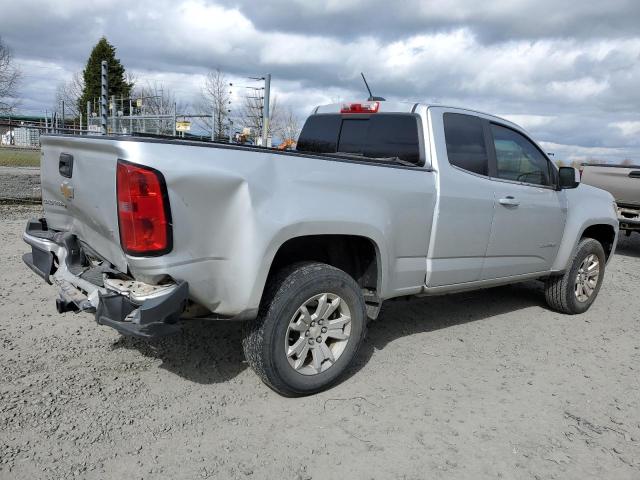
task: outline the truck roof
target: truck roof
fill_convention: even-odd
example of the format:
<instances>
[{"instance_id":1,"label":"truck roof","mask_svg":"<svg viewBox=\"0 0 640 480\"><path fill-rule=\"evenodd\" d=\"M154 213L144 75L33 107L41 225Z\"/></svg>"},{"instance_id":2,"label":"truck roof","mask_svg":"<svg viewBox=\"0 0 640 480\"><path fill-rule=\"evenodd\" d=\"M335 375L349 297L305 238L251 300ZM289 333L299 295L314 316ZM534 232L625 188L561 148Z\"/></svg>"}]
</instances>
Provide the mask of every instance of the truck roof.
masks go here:
<instances>
[{"instance_id":1,"label":"truck roof","mask_svg":"<svg viewBox=\"0 0 640 480\"><path fill-rule=\"evenodd\" d=\"M384 101L378 101L377 112L384 113L411 113L418 112L420 108L429 109L427 108L434 107L459 110L484 117L488 119L493 119L510 126L520 131L527 132L524 128L504 118L484 112L462 107L444 104L403 101ZM361 105L374 103L373 101L365 100L355 100L338 103L334 103L317 106L312 112L312 114L334 114L343 112L344 105Z\"/></svg>"}]
</instances>

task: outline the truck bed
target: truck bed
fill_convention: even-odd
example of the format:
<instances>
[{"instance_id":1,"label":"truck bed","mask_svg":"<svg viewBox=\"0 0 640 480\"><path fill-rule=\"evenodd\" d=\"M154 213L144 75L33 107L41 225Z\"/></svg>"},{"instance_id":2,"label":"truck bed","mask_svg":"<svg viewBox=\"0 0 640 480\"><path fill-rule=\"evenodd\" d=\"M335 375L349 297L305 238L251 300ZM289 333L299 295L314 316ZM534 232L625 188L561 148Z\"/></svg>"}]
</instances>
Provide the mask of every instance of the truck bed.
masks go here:
<instances>
[{"instance_id":1,"label":"truck bed","mask_svg":"<svg viewBox=\"0 0 640 480\"><path fill-rule=\"evenodd\" d=\"M608 165L603 164L593 165L585 164L582 173L582 182L609 191L614 197L619 206L626 207L635 207L640 208L640 166Z\"/></svg>"},{"instance_id":2,"label":"truck bed","mask_svg":"<svg viewBox=\"0 0 640 480\"><path fill-rule=\"evenodd\" d=\"M48 135L42 137L42 184L45 215L49 229L71 233L117 269L142 282L158 284L168 277L188 281L190 298L217 315L233 317L255 314L271 260L280 246L295 231L305 231L308 225L325 225L318 233L331 234L349 233L388 242L392 231L415 231L416 225L423 226L419 236L400 236L384 248L390 255L385 260L385 290L391 296L423 283L427 245L434 209L436 189L434 178L429 169L370 159L338 155L323 155L220 143L141 137L129 137ZM125 254L120 246L116 191L116 168L119 160L152 167L163 174L167 187L173 225L173 248L166 255L153 257L139 257ZM73 176L67 179L59 173L62 154L73 156Z\"/></svg>"}]
</instances>

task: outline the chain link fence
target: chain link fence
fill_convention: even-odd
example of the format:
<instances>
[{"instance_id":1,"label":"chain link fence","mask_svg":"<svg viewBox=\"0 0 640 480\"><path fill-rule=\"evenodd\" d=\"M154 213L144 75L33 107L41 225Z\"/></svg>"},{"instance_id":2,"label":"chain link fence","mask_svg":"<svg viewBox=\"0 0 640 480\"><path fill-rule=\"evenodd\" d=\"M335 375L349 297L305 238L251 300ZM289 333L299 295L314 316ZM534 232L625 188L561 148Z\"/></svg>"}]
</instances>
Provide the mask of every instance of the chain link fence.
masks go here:
<instances>
[{"instance_id":1,"label":"chain link fence","mask_svg":"<svg viewBox=\"0 0 640 480\"><path fill-rule=\"evenodd\" d=\"M154 115L152 116L111 116L107 117L107 133L111 135L142 133L145 134L168 135L176 135L176 115ZM101 121L100 117L90 117L86 129L86 133L91 134L101 134Z\"/></svg>"}]
</instances>

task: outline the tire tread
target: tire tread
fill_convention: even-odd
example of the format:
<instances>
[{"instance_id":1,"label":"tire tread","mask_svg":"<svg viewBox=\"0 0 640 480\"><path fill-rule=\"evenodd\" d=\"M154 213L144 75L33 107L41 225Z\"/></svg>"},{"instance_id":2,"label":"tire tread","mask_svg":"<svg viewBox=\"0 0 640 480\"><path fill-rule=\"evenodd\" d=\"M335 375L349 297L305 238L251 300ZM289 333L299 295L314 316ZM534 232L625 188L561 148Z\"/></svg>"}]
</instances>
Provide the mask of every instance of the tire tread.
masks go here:
<instances>
[{"instance_id":1,"label":"tire tread","mask_svg":"<svg viewBox=\"0 0 640 480\"><path fill-rule=\"evenodd\" d=\"M572 314L583 313L573 307L569 300L569 296L573 294L573 270L578 258L585 256L585 252L600 253L599 257L604 259L604 251L601 244L595 239L584 237L579 242L569 262L569 267L564 274L550 277L545 281L545 298L547 303L552 309L564 314ZM601 277L605 274L605 266L603 262L601 265ZM601 278L599 286L603 279Z\"/></svg>"},{"instance_id":2,"label":"tire tread","mask_svg":"<svg viewBox=\"0 0 640 480\"><path fill-rule=\"evenodd\" d=\"M242 343L246 360L262 381L275 391L285 396L297 396L309 393L297 391L283 381L277 373L273 360L267 353L268 348L267 341L268 336L269 320L278 315L274 310L281 303L282 299L292 295L296 288L300 288L299 284L301 280L313 281L323 275L337 275L344 281L351 284L350 286L359 292L360 288L353 278L341 270L328 264L316 262L299 262L284 267L275 273L267 282L257 316L254 320L245 322ZM363 317L366 318L363 299L362 303ZM364 328L361 339L354 339L360 342L364 336Z\"/></svg>"}]
</instances>

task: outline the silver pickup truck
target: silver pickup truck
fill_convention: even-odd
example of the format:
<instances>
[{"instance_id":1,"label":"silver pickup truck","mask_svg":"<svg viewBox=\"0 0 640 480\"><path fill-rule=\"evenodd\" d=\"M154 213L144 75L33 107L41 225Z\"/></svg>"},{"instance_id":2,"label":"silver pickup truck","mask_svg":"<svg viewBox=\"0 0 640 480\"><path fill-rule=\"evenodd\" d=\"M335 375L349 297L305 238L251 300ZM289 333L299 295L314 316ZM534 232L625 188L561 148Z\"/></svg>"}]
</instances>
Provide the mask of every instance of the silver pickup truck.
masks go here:
<instances>
[{"instance_id":1,"label":"silver pickup truck","mask_svg":"<svg viewBox=\"0 0 640 480\"><path fill-rule=\"evenodd\" d=\"M444 294L536 279L546 282L546 300L553 309L570 314L585 312L596 298L617 239L618 223L613 196L602 190L581 184L574 168L557 169L525 131L509 121L474 111L426 104L369 101L318 106L305 123L295 152L239 145L134 136L81 136L49 135L42 138L42 187L44 218L30 220L23 238L33 249L23 259L35 273L59 286L58 311L92 311L97 322L127 335L151 337L179 330L178 321L193 317L245 321L243 346L248 362L270 387L284 395L302 395L320 391L337 381L351 363L363 339L368 320L377 318L383 300L403 296Z\"/></svg>"},{"instance_id":2,"label":"silver pickup truck","mask_svg":"<svg viewBox=\"0 0 640 480\"><path fill-rule=\"evenodd\" d=\"M582 182L606 190L613 195L617 203L620 228L628 236L633 232L640 232L640 166L628 165L596 164L583 164L582 169Z\"/></svg>"}]
</instances>

